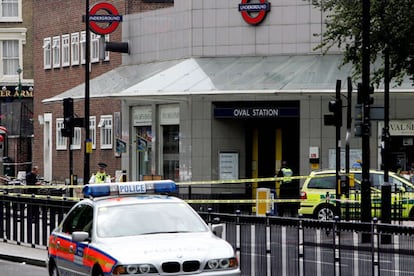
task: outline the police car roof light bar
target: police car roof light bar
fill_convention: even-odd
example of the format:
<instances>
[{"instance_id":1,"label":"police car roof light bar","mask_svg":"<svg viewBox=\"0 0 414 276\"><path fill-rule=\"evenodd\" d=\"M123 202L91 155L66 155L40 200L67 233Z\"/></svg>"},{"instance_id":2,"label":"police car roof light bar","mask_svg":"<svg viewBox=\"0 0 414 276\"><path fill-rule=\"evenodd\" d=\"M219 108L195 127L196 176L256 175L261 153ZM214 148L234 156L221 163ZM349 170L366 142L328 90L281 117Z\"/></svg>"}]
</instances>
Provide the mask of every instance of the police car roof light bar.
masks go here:
<instances>
[{"instance_id":1,"label":"police car roof light bar","mask_svg":"<svg viewBox=\"0 0 414 276\"><path fill-rule=\"evenodd\" d=\"M157 181L146 181L124 182L115 183L97 184L88 184L83 187L83 193L85 197L101 197L113 195L123 195L146 194L150 193L155 194L171 193L177 191L177 186L175 182L170 180L161 180Z\"/></svg>"}]
</instances>

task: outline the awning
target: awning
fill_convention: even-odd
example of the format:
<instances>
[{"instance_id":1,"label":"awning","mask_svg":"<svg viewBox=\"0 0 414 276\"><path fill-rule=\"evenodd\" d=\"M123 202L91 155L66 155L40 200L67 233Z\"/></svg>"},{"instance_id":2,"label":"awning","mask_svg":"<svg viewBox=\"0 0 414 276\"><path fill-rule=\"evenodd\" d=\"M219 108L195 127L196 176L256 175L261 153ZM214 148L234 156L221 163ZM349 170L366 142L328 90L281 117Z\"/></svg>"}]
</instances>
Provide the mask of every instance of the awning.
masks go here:
<instances>
[{"instance_id":1,"label":"awning","mask_svg":"<svg viewBox=\"0 0 414 276\"><path fill-rule=\"evenodd\" d=\"M280 55L278 56L229 57L193 58L136 65L121 66L92 80L90 84L90 97L124 97L173 95L243 93L291 93L334 92L337 78L342 80L342 89L346 91L347 79L351 74L351 65L346 65L340 68L342 55L298 55L292 56ZM43 101L48 102L59 101L66 97L79 98L84 98L84 85L82 84L61 94ZM390 90L405 92L414 92L411 80L398 87Z\"/></svg>"}]
</instances>

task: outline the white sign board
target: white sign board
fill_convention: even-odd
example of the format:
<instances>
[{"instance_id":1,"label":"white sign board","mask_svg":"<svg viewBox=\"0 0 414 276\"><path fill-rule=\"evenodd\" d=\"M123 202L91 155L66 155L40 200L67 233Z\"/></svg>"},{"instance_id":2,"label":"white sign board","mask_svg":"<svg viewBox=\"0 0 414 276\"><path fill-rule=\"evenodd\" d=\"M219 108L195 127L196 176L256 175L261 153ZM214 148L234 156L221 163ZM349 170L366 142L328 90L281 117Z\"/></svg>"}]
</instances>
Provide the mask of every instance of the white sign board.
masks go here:
<instances>
[{"instance_id":1,"label":"white sign board","mask_svg":"<svg viewBox=\"0 0 414 276\"><path fill-rule=\"evenodd\" d=\"M238 153L230 152L223 152L219 154L219 179L222 180L234 180L239 178L239 157Z\"/></svg>"}]
</instances>

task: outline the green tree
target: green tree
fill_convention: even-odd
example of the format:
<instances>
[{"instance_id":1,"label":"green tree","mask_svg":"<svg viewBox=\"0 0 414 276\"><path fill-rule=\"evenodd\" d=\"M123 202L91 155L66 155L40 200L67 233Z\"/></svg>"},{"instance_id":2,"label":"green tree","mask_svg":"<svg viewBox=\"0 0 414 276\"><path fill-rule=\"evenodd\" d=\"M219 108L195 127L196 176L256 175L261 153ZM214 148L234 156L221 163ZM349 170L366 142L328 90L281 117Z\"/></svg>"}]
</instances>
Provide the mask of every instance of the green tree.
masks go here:
<instances>
[{"instance_id":1,"label":"green tree","mask_svg":"<svg viewBox=\"0 0 414 276\"><path fill-rule=\"evenodd\" d=\"M414 70L414 0L371 0L371 8L370 12L371 18L370 40L371 54L370 58L372 66L371 67L372 74L371 79L372 83L378 86L382 81L384 73L384 54L386 49L388 50L390 59L390 78L400 85L405 77L408 76L413 80ZM362 4L364 0L304 0L311 1L313 6L317 7L323 11L326 16L326 28L321 35L321 42L315 49L321 49L325 54L330 48L340 47L344 52L342 65L352 63L353 67L352 77L355 79L361 77L362 53Z\"/></svg>"}]
</instances>

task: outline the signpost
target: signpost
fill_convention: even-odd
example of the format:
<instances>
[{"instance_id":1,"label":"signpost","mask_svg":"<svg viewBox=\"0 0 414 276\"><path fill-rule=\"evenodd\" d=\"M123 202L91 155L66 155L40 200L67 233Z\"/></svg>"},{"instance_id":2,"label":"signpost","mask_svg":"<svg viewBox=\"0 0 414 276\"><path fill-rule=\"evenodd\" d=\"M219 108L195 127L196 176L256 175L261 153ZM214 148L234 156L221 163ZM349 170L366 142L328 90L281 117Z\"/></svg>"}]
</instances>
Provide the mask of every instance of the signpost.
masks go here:
<instances>
[{"instance_id":1,"label":"signpost","mask_svg":"<svg viewBox=\"0 0 414 276\"><path fill-rule=\"evenodd\" d=\"M84 169L84 181L86 182L90 174L90 155L92 147L92 141L90 138L90 128L89 124L90 110L90 31L100 35L105 35L113 32L119 25L122 20L122 17L114 5L103 2L95 4L91 9L89 6L89 0L86 0L85 9L86 14L84 18L86 32L85 51L85 116L84 120L85 134ZM101 26L105 23L109 24L106 26ZM99 13L102 11L106 12L106 14Z\"/></svg>"}]
</instances>

